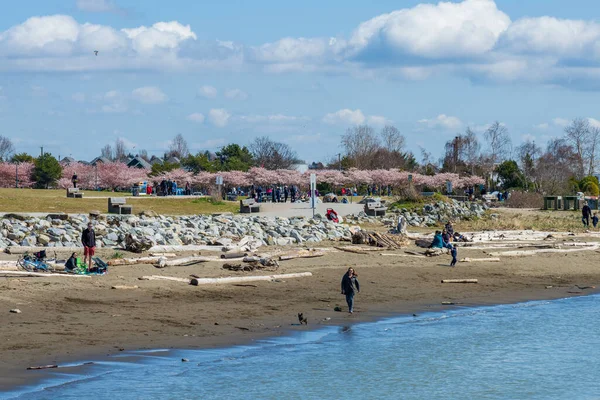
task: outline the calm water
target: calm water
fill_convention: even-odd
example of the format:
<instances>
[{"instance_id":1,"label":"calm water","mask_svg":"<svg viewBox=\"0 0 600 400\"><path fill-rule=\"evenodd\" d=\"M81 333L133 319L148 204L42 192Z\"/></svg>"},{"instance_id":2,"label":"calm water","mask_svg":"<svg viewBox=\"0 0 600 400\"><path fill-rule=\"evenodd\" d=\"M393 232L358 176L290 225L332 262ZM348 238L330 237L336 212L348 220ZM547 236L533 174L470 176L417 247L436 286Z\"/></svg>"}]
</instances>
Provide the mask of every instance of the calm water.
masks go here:
<instances>
[{"instance_id":1,"label":"calm water","mask_svg":"<svg viewBox=\"0 0 600 400\"><path fill-rule=\"evenodd\" d=\"M483 399L600 399L600 296L589 296L548 302L538 302L425 314L418 317L403 317L345 327L331 327L247 346L213 350L142 353L140 361L135 363L118 362L103 363L85 371L85 376L55 375L42 386L3 396L21 399L266 399ZM188 358L190 363L181 363L182 357Z\"/></svg>"}]
</instances>

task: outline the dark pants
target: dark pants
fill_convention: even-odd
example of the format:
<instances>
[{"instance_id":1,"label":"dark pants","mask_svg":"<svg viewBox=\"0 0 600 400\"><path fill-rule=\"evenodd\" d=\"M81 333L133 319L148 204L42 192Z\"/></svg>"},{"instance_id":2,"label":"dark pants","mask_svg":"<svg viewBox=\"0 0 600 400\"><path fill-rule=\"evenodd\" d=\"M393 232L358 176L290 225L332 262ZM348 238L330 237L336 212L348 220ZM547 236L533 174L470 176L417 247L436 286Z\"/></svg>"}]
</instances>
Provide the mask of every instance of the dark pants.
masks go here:
<instances>
[{"instance_id":1,"label":"dark pants","mask_svg":"<svg viewBox=\"0 0 600 400\"><path fill-rule=\"evenodd\" d=\"M583 221L584 226L589 227L589 216L583 216L582 219L582 223Z\"/></svg>"},{"instance_id":2,"label":"dark pants","mask_svg":"<svg viewBox=\"0 0 600 400\"><path fill-rule=\"evenodd\" d=\"M455 257L454 254L450 265L453 266L455 266L457 261L456 255Z\"/></svg>"},{"instance_id":3,"label":"dark pants","mask_svg":"<svg viewBox=\"0 0 600 400\"><path fill-rule=\"evenodd\" d=\"M346 296L346 301L348 306L349 312L353 312L354 302L354 297L355 293L353 292L351 293L347 293Z\"/></svg>"}]
</instances>

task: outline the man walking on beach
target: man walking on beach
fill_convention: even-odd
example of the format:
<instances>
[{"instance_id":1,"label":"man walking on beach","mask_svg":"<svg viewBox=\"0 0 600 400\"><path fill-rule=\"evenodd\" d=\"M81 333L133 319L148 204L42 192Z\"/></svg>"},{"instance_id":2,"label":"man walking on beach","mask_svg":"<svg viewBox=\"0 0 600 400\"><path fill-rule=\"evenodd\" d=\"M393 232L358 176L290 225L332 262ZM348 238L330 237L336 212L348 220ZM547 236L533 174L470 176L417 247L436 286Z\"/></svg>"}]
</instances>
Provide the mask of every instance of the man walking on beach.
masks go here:
<instances>
[{"instance_id":1,"label":"man walking on beach","mask_svg":"<svg viewBox=\"0 0 600 400\"><path fill-rule=\"evenodd\" d=\"M587 203L587 201L582 208L582 220L584 227L589 228L589 224L591 215L592 213L591 209Z\"/></svg>"},{"instance_id":2,"label":"man walking on beach","mask_svg":"<svg viewBox=\"0 0 600 400\"><path fill-rule=\"evenodd\" d=\"M81 241L84 247L84 263L87 265L88 271L91 269L92 261L92 256L94 255L95 251L96 244L95 239L95 233L91 222L88 222L87 229L83 230L81 238Z\"/></svg>"},{"instance_id":3,"label":"man walking on beach","mask_svg":"<svg viewBox=\"0 0 600 400\"><path fill-rule=\"evenodd\" d=\"M359 283L357 279L357 275L353 268L349 268L347 272L343 277L341 283L341 293L345 295L349 311L349 313L353 313L354 299L355 293L359 293L360 291Z\"/></svg>"}]
</instances>

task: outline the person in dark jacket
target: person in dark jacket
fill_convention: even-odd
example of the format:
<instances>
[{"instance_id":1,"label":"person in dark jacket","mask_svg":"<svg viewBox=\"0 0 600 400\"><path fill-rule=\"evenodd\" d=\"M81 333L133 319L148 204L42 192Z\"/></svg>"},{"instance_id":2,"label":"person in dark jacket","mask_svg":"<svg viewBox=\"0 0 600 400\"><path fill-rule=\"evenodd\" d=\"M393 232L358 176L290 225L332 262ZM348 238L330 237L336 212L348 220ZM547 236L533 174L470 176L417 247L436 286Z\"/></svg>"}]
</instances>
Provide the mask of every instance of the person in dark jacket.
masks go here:
<instances>
[{"instance_id":1,"label":"person in dark jacket","mask_svg":"<svg viewBox=\"0 0 600 400\"><path fill-rule=\"evenodd\" d=\"M92 263L92 258L95 252L96 242L95 233L91 222L88 222L87 228L82 232L81 241L84 247L84 261L89 271L91 267Z\"/></svg>"},{"instance_id":2,"label":"person in dark jacket","mask_svg":"<svg viewBox=\"0 0 600 400\"><path fill-rule=\"evenodd\" d=\"M73 252L70 258L66 261L65 266L65 271L68 272L73 272L77 267L77 253L75 252Z\"/></svg>"},{"instance_id":3,"label":"person in dark jacket","mask_svg":"<svg viewBox=\"0 0 600 400\"><path fill-rule=\"evenodd\" d=\"M582 208L582 221L585 227L589 228L590 218L592 214L592 213L591 209L587 203L586 202Z\"/></svg>"},{"instance_id":4,"label":"person in dark jacket","mask_svg":"<svg viewBox=\"0 0 600 400\"><path fill-rule=\"evenodd\" d=\"M455 246L454 245L451 249L452 260L450 264L450 266L454 267L456 265L457 259L457 247Z\"/></svg>"},{"instance_id":5,"label":"person in dark jacket","mask_svg":"<svg viewBox=\"0 0 600 400\"><path fill-rule=\"evenodd\" d=\"M341 283L341 293L345 295L349 310L349 313L353 313L354 303L354 298L355 294L360 292L359 283L357 279L357 275L353 268L349 268L347 272L343 277Z\"/></svg>"}]
</instances>

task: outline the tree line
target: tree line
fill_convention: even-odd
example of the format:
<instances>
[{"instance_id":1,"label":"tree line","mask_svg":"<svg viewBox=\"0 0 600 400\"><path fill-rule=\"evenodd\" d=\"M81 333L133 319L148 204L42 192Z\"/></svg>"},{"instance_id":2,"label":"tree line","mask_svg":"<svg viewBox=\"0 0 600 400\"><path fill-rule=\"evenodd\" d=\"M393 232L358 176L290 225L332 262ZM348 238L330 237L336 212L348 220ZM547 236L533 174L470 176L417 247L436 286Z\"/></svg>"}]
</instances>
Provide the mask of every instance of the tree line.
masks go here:
<instances>
[{"instance_id":1,"label":"tree line","mask_svg":"<svg viewBox=\"0 0 600 400\"><path fill-rule=\"evenodd\" d=\"M483 177L491 187L497 186L506 189L514 188L553 194L581 190L593 194L597 192L598 180L593 178L599 166L600 158L600 128L591 124L589 119L576 118L565 127L563 136L550 139L543 148L534 141L529 140L516 147L512 145L508 129L504 124L496 121L479 134L470 127L445 142L443 156L436 160L426 148L421 148L421 160L417 161L415 155L406 149L406 139L395 126L388 125L377 131L371 126L361 125L348 128L340 139L340 152L329 161L313 163L315 169L346 170L354 168L361 170L398 170L430 175L445 173ZM303 162L291 146L265 136L256 138L247 147L232 142L214 153L206 151L192 154L184 137L180 133L173 138L168 149L160 158L160 162L155 162L158 156L149 156L147 151L140 149L135 155L152 164L151 175L155 176L181 168L190 172L249 171L253 166L270 170L285 170ZM36 181L40 180L45 186L56 176L60 177L60 166L48 152L37 158L25 153L15 153L14 144L7 138L0 135L0 161L22 163L32 162L36 165ZM114 144L107 144L101 150L101 156L111 161L124 162L135 156L119 138Z\"/></svg>"}]
</instances>

